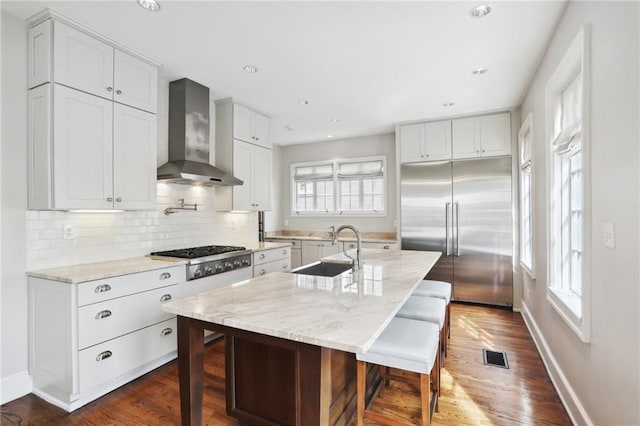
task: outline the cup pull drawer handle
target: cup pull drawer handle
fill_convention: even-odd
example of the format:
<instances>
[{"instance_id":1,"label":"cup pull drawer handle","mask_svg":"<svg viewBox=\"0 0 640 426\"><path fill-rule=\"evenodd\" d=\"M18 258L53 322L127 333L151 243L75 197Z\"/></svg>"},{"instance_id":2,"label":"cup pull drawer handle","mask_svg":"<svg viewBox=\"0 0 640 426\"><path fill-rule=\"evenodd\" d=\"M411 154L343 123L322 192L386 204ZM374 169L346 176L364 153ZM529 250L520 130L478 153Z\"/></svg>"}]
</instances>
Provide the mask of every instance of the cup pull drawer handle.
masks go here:
<instances>
[{"instance_id":1,"label":"cup pull drawer handle","mask_svg":"<svg viewBox=\"0 0 640 426\"><path fill-rule=\"evenodd\" d=\"M260 254L260 259L264 259L265 258L265 254Z\"/></svg>"},{"instance_id":2,"label":"cup pull drawer handle","mask_svg":"<svg viewBox=\"0 0 640 426\"><path fill-rule=\"evenodd\" d=\"M112 313L110 310L104 310L99 312L98 312L95 317L96 321L97 320L109 317L113 314Z\"/></svg>"},{"instance_id":3,"label":"cup pull drawer handle","mask_svg":"<svg viewBox=\"0 0 640 426\"><path fill-rule=\"evenodd\" d=\"M112 356L112 352L110 351L105 351L97 355L96 360L98 362L109 358Z\"/></svg>"},{"instance_id":4,"label":"cup pull drawer handle","mask_svg":"<svg viewBox=\"0 0 640 426\"><path fill-rule=\"evenodd\" d=\"M169 294L164 294L166 295L161 296L160 301L162 302L166 302L171 300L172 298L173 297Z\"/></svg>"},{"instance_id":5,"label":"cup pull drawer handle","mask_svg":"<svg viewBox=\"0 0 640 426\"><path fill-rule=\"evenodd\" d=\"M173 330L172 328L166 328L161 331L161 336L164 336L172 334Z\"/></svg>"},{"instance_id":6,"label":"cup pull drawer handle","mask_svg":"<svg viewBox=\"0 0 640 426\"><path fill-rule=\"evenodd\" d=\"M95 293L99 293L106 292L111 290L111 286L108 284L102 284L104 285L100 285L95 288Z\"/></svg>"},{"instance_id":7,"label":"cup pull drawer handle","mask_svg":"<svg viewBox=\"0 0 640 426\"><path fill-rule=\"evenodd\" d=\"M385 245L384 244L383 249L388 249L386 250L390 249L390 246L389 245Z\"/></svg>"},{"instance_id":8,"label":"cup pull drawer handle","mask_svg":"<svg viewBox=\"0 0 640 426\"><path fill-rule=\"evenodd\" d=\"M159 279L162 280L168 279L171 278L171 273L167 272L163 272L162 274L161 272Z\"/></svg>"}]
</instances>

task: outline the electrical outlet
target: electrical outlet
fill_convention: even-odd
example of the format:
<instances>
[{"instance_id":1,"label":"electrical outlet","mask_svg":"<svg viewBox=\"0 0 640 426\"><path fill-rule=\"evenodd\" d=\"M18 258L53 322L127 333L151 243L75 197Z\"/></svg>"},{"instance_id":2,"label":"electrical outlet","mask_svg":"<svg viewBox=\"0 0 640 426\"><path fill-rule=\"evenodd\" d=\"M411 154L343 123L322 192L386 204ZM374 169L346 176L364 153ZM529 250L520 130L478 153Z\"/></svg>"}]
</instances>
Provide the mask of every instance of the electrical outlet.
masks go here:
<instances>
[{"instance_id":1,"label":"electrical outlet","mask_svg":"<svg viewBox=\"0 0 640 426\"><path fill-rule=\"evenodd\" d=\"M615 247L615 229L613 223L603 223L603 239L604 247L614 249Z\"/></svg>"},{"instance_id":2,"label":"electrical outlet","mask_svg":"<svg viewBox=\"0 0 640 426\"><path fill-rule=\"evenodd\" d=\"M75 232L72 226L70 225L64 225L63 228L63 239L69 240L70 239L74 239L75 237Z\"/></svg>"}]
</instances>

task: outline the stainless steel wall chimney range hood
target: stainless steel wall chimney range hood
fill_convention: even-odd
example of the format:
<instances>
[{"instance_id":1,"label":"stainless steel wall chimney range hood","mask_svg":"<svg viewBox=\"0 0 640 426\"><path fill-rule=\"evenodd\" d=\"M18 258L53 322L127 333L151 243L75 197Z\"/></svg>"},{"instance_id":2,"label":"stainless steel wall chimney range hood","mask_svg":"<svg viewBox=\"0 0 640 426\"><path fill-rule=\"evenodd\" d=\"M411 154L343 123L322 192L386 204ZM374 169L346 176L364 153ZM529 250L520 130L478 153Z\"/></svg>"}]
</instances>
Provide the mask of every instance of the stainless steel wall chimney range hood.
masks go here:
<instances>
[{"instance_id":1,"label":"stainless steel wall chimney range hood","mask_svg":"<svg viewBox=\"0 0 640 426\"><path fill-rule=\"evenodd\" d=\"M157 169L157 181L195 185L218 186L242 185L243 181L209 164L209 140L210 131L209 100L209 88L186 78L170 82L169 91L169 161Z\"/></svg>"}]
</instances>

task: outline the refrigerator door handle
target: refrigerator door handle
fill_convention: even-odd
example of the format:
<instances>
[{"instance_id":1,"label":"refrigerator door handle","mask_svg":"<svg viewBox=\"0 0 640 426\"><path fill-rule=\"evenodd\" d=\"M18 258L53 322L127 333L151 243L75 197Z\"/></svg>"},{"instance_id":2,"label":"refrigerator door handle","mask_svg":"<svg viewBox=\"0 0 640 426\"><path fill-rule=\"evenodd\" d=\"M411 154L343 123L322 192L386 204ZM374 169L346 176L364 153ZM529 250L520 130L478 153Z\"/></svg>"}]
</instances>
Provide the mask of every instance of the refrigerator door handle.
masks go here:
<instances>
[{"instance_id":1,"label":"refrigerator door handle","mask_svg":"<svg viewBox=\"0 0 640 426\"><path fill-rule=\"evenodd\" d=\"M455 235L455 256L459 257L460 256L459 235L459 203L455 201L454 205L455 215L455 226L456 230Z\"/></svg>"},{"instance_id":2,"label":"refrigerator door handle","mask_svg":"<svg viewBox=\"0 0 640 426\"><path fill-rule=\"evenodd\" d=\"M451 254L449 248L449 214L451 203L447 202L445 206L445 250L446 256L450 256Z\"/></svg>"}]
</instances>

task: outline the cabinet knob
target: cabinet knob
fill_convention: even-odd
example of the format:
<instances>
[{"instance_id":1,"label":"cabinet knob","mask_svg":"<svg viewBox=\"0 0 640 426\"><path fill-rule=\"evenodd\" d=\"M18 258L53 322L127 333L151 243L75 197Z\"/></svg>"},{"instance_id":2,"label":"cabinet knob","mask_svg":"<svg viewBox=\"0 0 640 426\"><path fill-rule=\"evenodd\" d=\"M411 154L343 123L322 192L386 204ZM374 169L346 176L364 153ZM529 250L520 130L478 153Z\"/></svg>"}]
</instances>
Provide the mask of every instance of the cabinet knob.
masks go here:
<instances>
[{"instance_id":1,"label":"cabinet knob","mask_svg":"<svg viewBox=\"0 0 640 426\"><path fill-rule=\"evenodd\" d=\"M110 317L112 314L113 313L109 310L105 310L98 312L95 317L96 320L100 320L101 319Z\"/></svg>"},{"instance_id":2,"label":"cabinet knob","mask_svg":"<svg viewBox=\"0 0 640 426\"><path fill-rule=\"evenodd\" d=\"M476 150L476 153L480 153L480 151L478 150Z\"/></svg>"},{"instance_id":3,"label":"cabinet knob","mask_svg":"<svg viewBox=\"0 0 640 426\"><path fill-rule=\"evenodd\" d=\"M122 95L122 91L120 90L116 90L116 94L120 95L121 93Z\"/></svg>"},{"instance_id":4,"label":"cabinet knob","mask_svg":"<svg viewBox=\"0 0 640 426\"><path fill-rule=\"evenodd\" d=\"M161 331L161 336L164 336L172 334L173 330L172 328L166 328Z\"/></svg>"},{"instance_id":5,"label":"cabinet knob","mask_svg":"<svg viewBox=\"0 0 640 426\"><path fill-rule=\"evenodd\" d=\"M266 270L265 269L261 269L259 273L260 275L264 275L266 272Z\"/></svg>"},{"instance_id":6,"label":"cabinet knob","mask_svg":"<svg viewBox=\"0 0 640 426\"><path fill-rule=\"evenodd\" d=\"M486 152L483 148L482 151L484 154Z\"/></svg>"},{"instance_id":7,"label":"cabinet knob","mask_svg":"<svg viewBox=\"0 0 640 426\"><path fill-rule=\"evenodd\" d=\"M260 259L264 259L265 258L265 254L260 254Z\"/></svg>"},{"instance_id":8,"label":"cabinet knob","mask_svg":"<svg viewBox=\"0 0 640 426\"><path fill-rule=\"evenodd\" d=\"M105 89L109 92L112 92L113 90L113 88L111 87L107 87L107 89Z\"/></svg>"},{"instance_id":9,"label":"cabinet knob","mask_svg":"<svg viewBox=\"0 0 640 426\"><path fill-rule=\"evenodd\" d=\"M122 198L121 197L117 197L119 198L116 198L116 202L122 202Z\"/></svg>"},{"instance_id":10,"label":"cabinet knob","mask_svg":"<svg viewBox=\"0 0 640 426\"><path fill-rule=\"evenodd\" d=\"M94 293L99 293L106 292L111 290L111 286L108 284L104 284L96 287L94 291L96 292Z\"/></svg>"},{"instance_id":11,"label":"cabinet knob","mask_svg":"<svg viewBox=\"0 0 640 426\"><path fill-rule=\"evenodd\" d=\"M427 159L429 156L429 154L426 154Z\"/></svg>"},{"instance_id":12,"label":"cabinet knob","mask_svg":"<svg viewBox=\"0 0 640 426\"><path fill-rule=\"evenodd\" d=\"M287 250L286 249L282 251L282 254L286 255L287 254Z\"/></svg>"},{"instance_id":13,"label":"cabinet knob","mask_svg":"<svg viewBox=\"0 0 640 426\"><path fill-rule=\"evenodd\" d=\"M284 270L288 269L288 265L286 264L284 265L282 265L282 269L284 269Z\"/></svg>"},{"instance_id":14,"label":"cabinet knob","mask_svg":"<svg viewBox=\"0 0 640 426\"><path fill-rule=\"evenodd\" d=\"M160 302L166 302L171 300L172 298L172 296L170 294L166 294L162 296L161 295Z\"/></svg>"},{"instance_id":15,"label":"cabinet knob","mask_svg":"<svg viewBox=\"0 0 640 426\"><path fill-rule=\"evenodd\" d=\"M108 197L107 200L109 202L113 202L113 198L112 197Z\"/></svg>"},{"instance_id":16,"label":"cabinet knob","mask_svg":"<svg viewBox=\"0 0 640 426\"><path fill-rule=\"evenodd\" d=\"M167 272L164 272L160 274L159 279L162 280L168 279L171 278L171 273Z\"/></svg>"},{"instance_id":17,"label":"cabinet knob","mask_svg":"<svg viewBox=\"0 0 640 426\"><path fill-rule=\"evenodd\" d=\"M390 250L390 246L388 245L384 245L383 248L384 249L388 250L389 248Z\"/></svg>"},{"instance_id":18,"label":"cabinet knob","mask_svg":"<svg viewBox=\"0 0 640 426\"><path fill-rule=\"evenodd\" d=\"M103 351L105 352L101 352L96 358L97 363L98 362L111 357L112 356L112 352L110 351Z\"/></svg>"}]
</instances>

